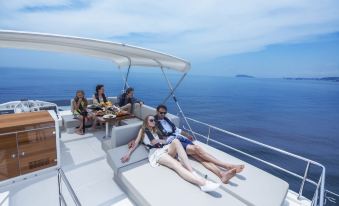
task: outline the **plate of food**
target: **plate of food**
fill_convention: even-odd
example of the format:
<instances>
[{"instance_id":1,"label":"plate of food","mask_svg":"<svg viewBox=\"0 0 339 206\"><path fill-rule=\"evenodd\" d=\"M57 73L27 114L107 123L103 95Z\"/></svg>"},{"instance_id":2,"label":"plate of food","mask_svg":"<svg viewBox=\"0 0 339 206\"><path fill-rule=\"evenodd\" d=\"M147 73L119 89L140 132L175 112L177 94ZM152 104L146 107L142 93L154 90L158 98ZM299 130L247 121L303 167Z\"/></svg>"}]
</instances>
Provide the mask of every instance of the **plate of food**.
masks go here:
<instances>
[{"instance_id":1,"label":"plate of food","mask_svg":"<svg viewBox=\"0 0 339 206\"><path fill-rule=\"evenodd\" d=\"M108 115L104 115L103 118L108 119L112 119L116 117L116 115L110 114L106 114Z\"/></svg>"}]
</instances>

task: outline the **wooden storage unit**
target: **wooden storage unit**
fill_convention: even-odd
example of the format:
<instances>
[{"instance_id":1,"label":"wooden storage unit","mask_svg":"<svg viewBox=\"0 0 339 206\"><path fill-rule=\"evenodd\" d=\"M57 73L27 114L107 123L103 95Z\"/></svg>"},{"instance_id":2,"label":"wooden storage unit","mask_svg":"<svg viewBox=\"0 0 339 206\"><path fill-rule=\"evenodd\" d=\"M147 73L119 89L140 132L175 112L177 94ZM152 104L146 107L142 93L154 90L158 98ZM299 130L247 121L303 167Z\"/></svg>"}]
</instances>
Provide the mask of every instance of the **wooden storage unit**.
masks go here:
<instances>
[{"instance_id":1,"label":"wooden storage unit","mask_svg":"<svg viewBox=\"0 0 339 206\"><path fill-rule=\"evenodd\" d=\"M19 164L17 152L17 149L16 134L8 134L6 135L0 135L0 180L2 180L14 177L20 175L19 168Z\"/></svg>"},{"instance_id":2,"label":"wooden storage unit","mask_svg":"<svg viewBox=\"0 0 339 206\"><path fill-rule=\"evenodd\" d=\"M57 147L56 140L55 121L47 111L40 112L12 114L0 115L0 181L39 170L57 165Z\"/></svg>"}]
</instances>

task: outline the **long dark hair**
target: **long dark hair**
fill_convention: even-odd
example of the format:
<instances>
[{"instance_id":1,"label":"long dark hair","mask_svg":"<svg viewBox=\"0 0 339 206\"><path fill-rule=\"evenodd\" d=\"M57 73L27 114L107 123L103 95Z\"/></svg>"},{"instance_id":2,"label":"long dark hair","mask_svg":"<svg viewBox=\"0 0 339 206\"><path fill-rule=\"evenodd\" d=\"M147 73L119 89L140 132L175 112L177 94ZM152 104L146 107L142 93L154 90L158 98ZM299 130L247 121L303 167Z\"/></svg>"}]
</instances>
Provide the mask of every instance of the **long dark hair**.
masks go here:
<instances>
[{"instance_id":1,"label":"long dark hair","mask_svg":"<svg viewBox=\"0 0 339 206\"><path fill-rule=\"evenodd\" d=\"M143 140L145 135L145 131L148 130L154 133L157 133L159 135L160 133L156 126L152 128L149 128L148 125L148 119L151 117L153 117L153 115L147 115L144 120L141 128L142 132L142 136L141 140Z\"/></svg>"},{"instance_id":2,"label":"long dark hair","mask_svg":"<svg viewBox=\"0 0 339 206\"><path fill-rule=\"evenodd\" d=\"M96 98L99 103L100 103L99 94L100 93L98 93L101 88L105 86L104 85L100 84L96 86L95 98ZM102 94L103 100L106 104L107 100L107 99L104 93Z\"/></svg>"},{"instance_id":3,"label":"long dark hair","mask_svg":"<svg viewBox=\"0 0 339 206\"><path fill-rule=\"evenodd\" d=\"M83 90L78 90L77 89L76 94L74 98L75 103L78 103L79 99L77 95L79 93L81 93L83 96L84 107L86 108L88 104L88 102L86 98L85 99L85 94Z\"/></svg>"}]
</instances>

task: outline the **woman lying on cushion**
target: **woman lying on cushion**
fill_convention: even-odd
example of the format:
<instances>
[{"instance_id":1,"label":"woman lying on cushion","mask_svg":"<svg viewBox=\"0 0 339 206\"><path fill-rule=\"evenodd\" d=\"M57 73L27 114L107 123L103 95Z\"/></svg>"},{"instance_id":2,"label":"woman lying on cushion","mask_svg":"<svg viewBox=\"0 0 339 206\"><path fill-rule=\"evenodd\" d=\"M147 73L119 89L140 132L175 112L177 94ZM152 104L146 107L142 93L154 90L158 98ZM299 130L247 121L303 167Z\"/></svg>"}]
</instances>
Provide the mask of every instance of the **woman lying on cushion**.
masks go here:
<instances>
[{"instance_id":1,"label":"woman lying on cushion","mask_svg":"<svg viewBox=\"0 0 339 206\"><path fill-rule=\"evenodd\" d=\"M221 185L210 181L198 176L192 169L191 165L189 164L187 155L180 143L177 139L172 141L170 144L166 144L166 141L159 138L155 125L155 121L153 116L150 115L145 118L142 128L139 131L138 135L133 145L128 151L121 159L122 162L127 162L129 159L132 153L136 148L140 142L143 142L147 147L149 151L149 160L150 164L154 167L160 164L170 168L177 172L181 177L187 181L199 186L203 192L214 191ZM181 164L176 158L177 154L181 162Z\"/></svg>"}]
</instances>

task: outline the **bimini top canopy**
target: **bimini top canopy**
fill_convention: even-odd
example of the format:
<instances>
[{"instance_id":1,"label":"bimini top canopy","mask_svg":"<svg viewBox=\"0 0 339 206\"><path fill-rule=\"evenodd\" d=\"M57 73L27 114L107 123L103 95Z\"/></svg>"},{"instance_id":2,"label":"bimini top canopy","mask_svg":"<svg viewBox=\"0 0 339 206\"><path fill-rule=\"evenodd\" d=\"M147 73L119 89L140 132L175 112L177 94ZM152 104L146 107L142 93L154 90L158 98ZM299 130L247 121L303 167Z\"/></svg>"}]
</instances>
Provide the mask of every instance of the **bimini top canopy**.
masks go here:
<instances>
[{"instance_id":1,"label":"bimini top canopy","mask_svg":"<svg viewBox=\"0 0 339 206\"><path fill-rule=\"evenodd\" d=\"M48 51L61 52L74 53L108 59L113 61L120 68L132 66L155 67L160 67L182 72L187 72L190 68L190 63L179 58L162 53L142 48L132 46L124 44L85 38L58 35L41 33L22 32L16 31L0 30L0 48L11 48L28 49Z\"/></svg>"}]
</instances>

